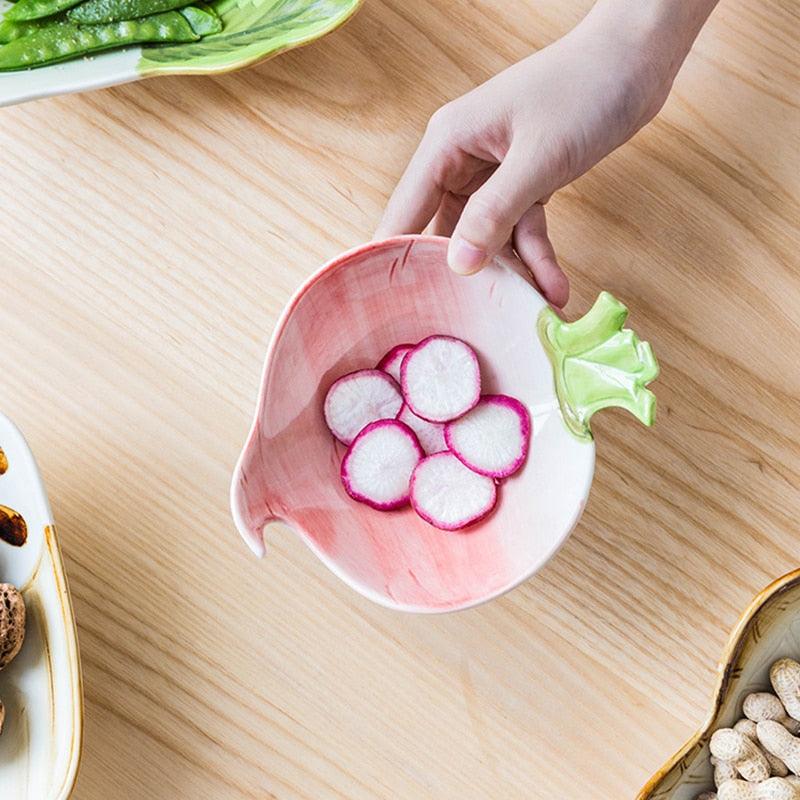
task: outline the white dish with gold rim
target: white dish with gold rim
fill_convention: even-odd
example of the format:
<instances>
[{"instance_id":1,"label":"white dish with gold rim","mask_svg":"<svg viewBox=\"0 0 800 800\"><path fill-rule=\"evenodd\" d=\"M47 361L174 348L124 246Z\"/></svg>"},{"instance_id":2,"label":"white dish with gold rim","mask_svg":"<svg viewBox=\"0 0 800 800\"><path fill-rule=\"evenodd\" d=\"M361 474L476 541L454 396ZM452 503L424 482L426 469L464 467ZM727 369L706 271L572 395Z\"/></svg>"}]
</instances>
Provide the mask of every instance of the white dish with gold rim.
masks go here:
<instances>
[{"instance_id":1,"label":"white dish with gold rim","mask_svg":"<svg viewBox=\"0 0 800 800\"><path fill-rule=\"evenodd\" d=\"M71 793L78 769L82 739L82 684L77 639L72 608L49 504L34 458L21 433L6 417L0 414L0 445L6 456L8 468L0 477L0 504L19 513L26 523L27 539L22 546L13 546L0 538L0 581L12 583L22 590L27 612L26 637L19 655L0 675L0 696L6 708L4 731L0 737L0 796L5 800L65 800Z\"/></svg>"}]
</instances>

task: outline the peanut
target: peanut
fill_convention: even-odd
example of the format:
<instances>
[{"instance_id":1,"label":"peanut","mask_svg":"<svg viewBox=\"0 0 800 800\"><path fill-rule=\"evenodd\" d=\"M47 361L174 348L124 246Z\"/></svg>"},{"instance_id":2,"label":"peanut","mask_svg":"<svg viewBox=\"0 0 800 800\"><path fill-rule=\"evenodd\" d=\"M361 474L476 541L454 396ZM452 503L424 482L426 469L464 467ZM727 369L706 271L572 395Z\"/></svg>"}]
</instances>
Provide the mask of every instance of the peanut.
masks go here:
<instances>
[{"instance_id":1,"label":"peanut","mask_svg":"<svg viewBox=\"0 0 800 800\"><path fill-rule=\"evenodd\" d=\"M796 774L800 773L800 738L795 737L781 724L773 720L765 720L757 723L757 732L760 743L766 750L782 760L791 772Z\"/></svg>"},{"instance_id":2,"label":"peanut","mask_svg":"<svg viewBox=\"0 0 800 800\"><path fill-rule=\"evenodd\" d=\"M743 712L748 719L757 722L764 720L773 720L782 724L794 735L800 734L800 722L788 716L782 702L776 695L766 692L748 694L743 701Z\"/></svg>"},{"instance_id":3,"label":"peanut","mask_svg":"<svg viewBox=\"0 0 800 800\"><path fill-rule=\"evenodd\" d=\"M714 785L718 788L725 782L739 777L738 771L734 765L728 761L724 761L712 756L710 761L714 769Z\"/></svg>"},{"instance_id":4,"label":"peanut","mask_svg":"<svg viewBox=\"0 0 800 800\"><path fill-rule=\"evenodd\" d=\"M771 775L781 777L786 777L789 771L785 764L778 758L764 749L760 744L757 735L757 723L749 719L740 719L732 728L742 734L758 745L765 756L770 766ZM716 779L716 769L715 771L715 781Z\"/></svg>"},{"instance_id":5,"label":"peanut","mask_svg":"<svg viewBox=\"0 0 800 800\"><path fill-rule=\"evenodd\" d=\"M781 701L788 715L796 720L800 720L800 663L788 658L784 658L775 662L770 669L770 680L777 696Z\"/></svg>"},{"instance_id":6,"label":"peanut","mask_svg":"<svg viewBox=\"0 0 800 800\"><path fill-rule=\"evenodd\" d=\"M800 800L800 791L791 783L784 778L773 777L759 783L753 783L741 780L730 780L723 784L717 793L718 800Z\"/></svg>"},{"instance_id":7,"label":"peanut","mask_svg":"<svg viewBox=\"0 0 800 800\"><path fill-rule=\"evenodd\" d=\"M741 733L730 728L723 728L717 730L712 736L710 742L710 749L713 756L720 760L731 762L745 780L755 782L764 781L770 777L770 767L766 758L755 743Z\"/></svg>"},{"instance_id":8,"label":"peanut","mask_svg":"<svg viewBox=\"0 0 800 800\"><path fill-rule=\"evenodd\" d=\"M742 718L733 727L733 729L741 733L751 739L751 740L757 741L756 727L756 722L747 718Z\"/></svg>"},{"instance_id":9,"label":"peanut","mask_svg":"<svg viewBox=\"0 0 800 800\"><path fill-rule=\"evenodd\" d=\"M12 661L19 651L23 643L25 630L25 606L22 596L18 590L10 584L0 583L0 669L4 668Z\"/></svg>"}]
</instances>

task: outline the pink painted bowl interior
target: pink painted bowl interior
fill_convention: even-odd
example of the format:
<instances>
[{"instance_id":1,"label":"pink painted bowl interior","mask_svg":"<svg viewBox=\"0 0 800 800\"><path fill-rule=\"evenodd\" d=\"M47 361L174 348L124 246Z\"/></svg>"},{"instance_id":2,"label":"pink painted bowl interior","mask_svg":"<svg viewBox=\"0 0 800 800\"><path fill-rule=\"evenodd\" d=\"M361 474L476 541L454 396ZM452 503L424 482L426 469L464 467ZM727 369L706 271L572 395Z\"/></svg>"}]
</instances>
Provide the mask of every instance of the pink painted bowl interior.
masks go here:
<instances>
[{"instance_id":1,"label":"pink painted bowl interior","mask_svg":"<svg viewBox=\"0 0 800 800\"><path fill-rule=\"evenodd\" d=\"M381 604L408 611L446 611L472 606L505 592L538 570L566 539L585 505L594 468L594 444L578 440L567 431L556 400L551 368L537 336L536 323L544 302L513 261L500 260L474 277L455 276L446 266L447 240L438 237L400 237L359 247L328 263L299 290L280 319L267 356L255 421L232 482L232 509L237 528L256 554L264 554L263 526L270 521L282 520L294 529L327 566L359 592ZM444 532L430 526L410 509L381 513L348 498L339 480L339 465L345 450L326 429L322 411L326 391L333 381L351 370L373 367L393 344L417 341L435 332L460 337L476 348L481 364L484 393L505 393L522 400L532 415L534 434L528 459L521 471L501 483L497 509L483 521L461 532Z\"/></svg>"}]
</instances>

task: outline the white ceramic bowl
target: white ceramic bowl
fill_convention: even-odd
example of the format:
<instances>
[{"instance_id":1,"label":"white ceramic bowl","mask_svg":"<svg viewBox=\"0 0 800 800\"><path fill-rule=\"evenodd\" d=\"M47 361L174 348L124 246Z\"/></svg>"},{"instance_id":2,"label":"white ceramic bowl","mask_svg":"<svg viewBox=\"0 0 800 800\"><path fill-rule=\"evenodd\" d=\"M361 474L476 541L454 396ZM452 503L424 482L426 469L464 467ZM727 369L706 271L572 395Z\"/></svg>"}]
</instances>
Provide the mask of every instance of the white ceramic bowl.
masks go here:
<instances>
[{"instance_id":1,"label":"white ceramic bowl","mask_svg":"<svg viewBox=\"0 0 800 800\"><path fill-rule=\"evenodd\" d=\"M65 800L71 793L78 769L82 739L82 686L77 639L71 603L62 564L50 507L32 454L20 432L5 416L0 415L0 443L8 462L8 469L0 478L0 504L20 513L27 525L27 542L18 548L0 540L0 581L14 584L22 591L27 611L26 638L19 655L0 675L0 696L6 708L5 727L0 739L0 799L5 800Z\"/></svg>"},{"instance_id":2,"label":"white ceramic bowl","mask_svg":"<svg viewBox=\"0 0 800 800\"><path fill-rule=\"evenodd\" d=\"M238 530L256 554L264 554L263 527L274 519L288 523L331 570L364 596L393 609L417 612L443 612L471 607L506 592L539 570L565 541L585 506L593 474L595 451L588 419L599 409L612 405L625 407L647 424L652 424L656 399L644 386L658 374L651 348L623 326L628 311L605 292L589 313L576 323L565 323L544 302L519 262L504 257L473 277L456 276L446 265L447 239L428 236L405 236L359 246L325 265L298 290L279 321L268 352L254 423L232 481L232 512ZM526 404L533 421L531 452L522 470L503 482L495 512L463 532L448 533L435 529L408 508L384 514L353 501L342 488L338 471L344 450L327 431L322 412L325 393L335 379L352 370L373 366L389 348L401 342L415 342L432 333L450 334L471 343L481 360L484 393L508 393Z\"/></svg>"}]
</instances>

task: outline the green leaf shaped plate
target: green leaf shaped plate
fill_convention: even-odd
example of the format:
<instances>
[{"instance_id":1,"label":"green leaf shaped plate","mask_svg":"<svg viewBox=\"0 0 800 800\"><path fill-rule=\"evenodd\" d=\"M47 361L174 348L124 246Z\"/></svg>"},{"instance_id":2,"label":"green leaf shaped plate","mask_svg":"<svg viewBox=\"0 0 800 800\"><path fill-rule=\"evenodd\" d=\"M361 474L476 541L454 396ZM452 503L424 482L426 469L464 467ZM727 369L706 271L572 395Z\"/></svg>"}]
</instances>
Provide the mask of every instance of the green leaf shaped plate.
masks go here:
<instances>
[{"instance_id":1,"label":"green leaf shaped plate","mask_svg":"<svg viewBox=\"0 0 800 800\"><path fill-rule=\"evenodd\" d=\"M363 0L216 0L213 6L223 18L224 28L221 33L206 37L197 43L132 47L44 67L0 74L0 107L54 95L97 89L164 74L211 74L239 69L318 39L339 27L357 11ZM0 0L0 16L12 5Z\"/></svg>"}]
</instances>

